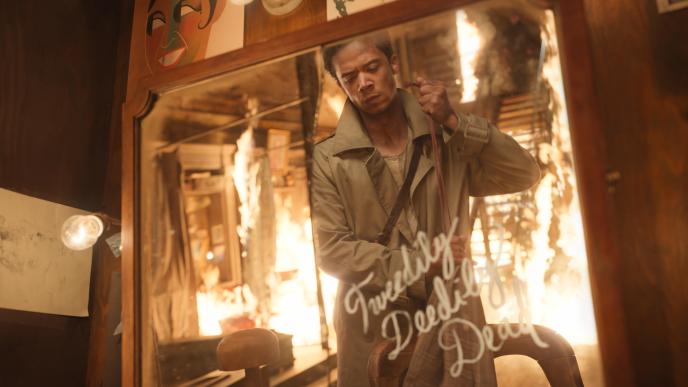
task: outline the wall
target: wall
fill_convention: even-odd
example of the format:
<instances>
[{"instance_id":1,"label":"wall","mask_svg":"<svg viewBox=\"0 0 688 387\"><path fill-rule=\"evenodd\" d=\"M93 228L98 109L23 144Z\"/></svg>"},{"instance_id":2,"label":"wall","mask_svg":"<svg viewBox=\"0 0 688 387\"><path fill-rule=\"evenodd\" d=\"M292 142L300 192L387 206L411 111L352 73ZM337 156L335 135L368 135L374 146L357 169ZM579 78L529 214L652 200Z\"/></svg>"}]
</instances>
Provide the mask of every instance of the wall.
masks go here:
<instances>
[{"instance_id":1,"label":"wall","mask_svg":"<svg viewBox=\"0 0 688 387\"><path fill-rule=\"evenodd\" d=\"M585 0L599 106L607 145L609 170L620 172L620 180L610 182L610 193L614 207L614 222L623 265L613 269L621 272L625 321L632 366L636 386L688 386L688 335L684 332L688 324L688 285L684 277L688 270L688 202L688 177L686 153L688 149L688 32L688 8L666 14L658 14L655 0Z\"/></svg>"},{"instance_id":2,"label":"wall","mask_svg":"<svg viewBox=\"0 0 688 387\"><path fill-rule=\"evenodd\" d=\"M124 15L131 2L126 0L116 2L76 0L43 1L27 0L3 2L0 18L0 91L0 187L26 194L88 210L119 210L119 161L118 156L120 106L124 93L124 82L115 76L119 73L126 77L126 63L118 68L118 38L122 28L120 22L130 23L130 16ZM99 315L91 306L91 318L75 318L5 310L0 311L0 386L30 385L85 385L91 320ZM99 270L101 260L97 253L94 257L93 274ZM116 176L116 185L106 178L108 171ZM97 280L92 279L92 288L96 290ZM128 38L128 26L124 30Z\"/></svg>"}]
</instances>

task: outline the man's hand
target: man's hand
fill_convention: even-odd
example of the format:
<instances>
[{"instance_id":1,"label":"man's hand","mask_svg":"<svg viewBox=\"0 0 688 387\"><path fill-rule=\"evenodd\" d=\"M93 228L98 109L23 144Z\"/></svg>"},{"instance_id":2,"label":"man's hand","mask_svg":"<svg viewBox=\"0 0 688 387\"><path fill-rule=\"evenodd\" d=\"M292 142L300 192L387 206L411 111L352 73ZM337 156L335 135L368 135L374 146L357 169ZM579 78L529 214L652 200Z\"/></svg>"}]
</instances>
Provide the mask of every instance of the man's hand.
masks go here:
<instances>
[{"instance_id":1,"label":"man's hand","mask_svg":"<svg viewBox=\"0 0 688 387\"><path fill-rule=\"evenodd\" d=\"M417 77L416 82L420 93L419 102L424 112L432 117L435 122L453 130L458 126L458 120L456 114L453 110L449 101L445 87L443 82L427 80L422 77Z\"/></svg>"},{"instance_id":2,"label":"man's hand","mask_svg":"<svg viewBox=\"0 0 688 387\"><path fill-rule=\"evenodd\" d=\"M450 238L450 246L455 263L457 267L461 266L462 262L467 256L466 251L468 236L457 236L455 235ZM429 270L427 274L431 278L438 275L442 275L443 256L440 256L440 259L439 259L431 265Z\"/></svg>"}]
</instances>

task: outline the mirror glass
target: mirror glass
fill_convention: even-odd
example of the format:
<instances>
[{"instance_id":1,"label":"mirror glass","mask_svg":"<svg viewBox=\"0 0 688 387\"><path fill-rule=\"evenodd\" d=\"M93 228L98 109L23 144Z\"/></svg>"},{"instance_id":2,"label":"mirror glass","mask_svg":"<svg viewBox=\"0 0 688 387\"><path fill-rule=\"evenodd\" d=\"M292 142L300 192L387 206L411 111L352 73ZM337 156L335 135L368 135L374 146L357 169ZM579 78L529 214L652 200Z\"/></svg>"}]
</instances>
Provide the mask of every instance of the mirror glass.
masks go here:
<instances>
[{"instance_id":1,"label":"mirror glass","mask_svg":"<svg viewBox=\"0 0 688 387\"><path fill-rule=\"evenodd\" d=\"M270 365L272 375L284 378L327 362L326 329L321 327L324 316L318 296L307 186L305 143L311 140L316 107L319 101L321 75L317 49L263 64L160 95L151 113L142 120L140 135L140 188L139 192L141 237L141 306L143 379L169 385L197 381L240 380L244 372L217 372L216 348L222 337L250 328L269 328L277 334L282 354L280 361Z\"/></svg>"},{"instance_id":2,"label":"mirror glass","mask_svg":"<svg viewBox=\"0 0 688 387\"><path fill-rule=\"evenodd\" d=\"M337 336L334 315L339 280L337 271L317 269L315 252L324 242L311 218L314 201L323 200L313 186L313 155L336 129L348 97L324 67L324 53L338 42L157 94L153 109L141 120L137 147L138 169L137 214L139 246L137 257L142 381L144 385L232 385L244 379L244 371L219 371L216 350L222 338L254 328L272 329L279 341L280 359L267 365L271 385L327 385L336 378ZM388 37L399 67L394 80L411 101L420 99L421 91L413 85L419 76L443 84L452 109L463 118L472 115L487 118L534 157L542 176L532 188L516 193L469 198L464 224L475 286L481 294L485 321L490 324L521 323L520 337L525 337L525 348L541 348L527 327L545 327L554 331L572 348L586 386L603 386L568 123L553 13L538 1L487 1L377 31ZM498 386L549 385L536 360L512 354L494 358ZM376 191L367 175L359 175L354 192L362 196ZM358 239L361 219L351 219L349 238ZM370 218L381 211L372 195ZM391 242L398 248L404 239L396 235ZM435 237L440 231L415 229ZM375 293L364 293L366 306ZM494 324L494 336L504 333ZM427 221L419 214L418 226ZM414 240L406 241L410 251Z\"/></svg>"},{"instance_id":3,"label":"mirror glass","mask_svg":"<svg viewBox=\"0 0 688 387\"><path fill-rule=\"evenodd\" d=\"M416 84L418 77L443 83L452 110L466 117L472 115L483 117L512 138L536 160L542 176L531 188L515 193L470 198L467 211L454 213L457 217L464 216L469 221L460 233L468 237L469 252L475 277L471 283L480 289L485 320L495 338L474 334L479 344L501 346L500 329L508 323L520 323L523 330L509 332L523 339L515 349L507 344L494 360L498 386L549 385L541 367L524 353L541 350L548 344L529 332L553 331L549 351L558 344L572 347L585 386L604 385L598 346L571 143L554 14L543 1L484 1L459 9L397 26L362 37L351 38L325 47L322 52L362 38L374 42L389 37L399 68L395 75L396 85L417 100L423 98ZM350 213L356 214L360 197L381 196L360 219L347 219L354 239L374 241L375 234L365 235L366 224L376 223L381 230L396 195L386 195L380 187L386 180L374 174L369 167L376 155L371 150L344 152L336 134L330 141L340 153L324 164L325 176L336 181L350 179L357 173L370 176L367 182L349 190L342 184L322 184L311 192L332 202L333 196L327 194L327 187L337 187L339 199ZM324 80L318 127L322 132L335 132L348 96L329 73ZM334 223L333 206L322 204L325 220L323 235L335 239L332 228L348 225ZM379 321L380 329L406 322L417 335L422 326L411 316ZM385 285L363 293L361 304L367 303L368 319L376 313L370 303L379 300ZM442 199L413 194L411 205L416 207L416 217L423 218L423 199L437 203ZM404 341L410 336L403 327L386 334L402 343L394 348L409 348ZM362 295L349 288L341 300L341 315L347 314L346 302ZM396 248L406 244L410 251L420 249L412 232L411 239L401 236ZM361 310L348 304L354 318L340 318L348 324L361 323ZM463 347L466 369L479 350ZM344 278L354 269L336 267L332 274ZM491 156L474 157L472 162L477 169ZM439 327L451 331L452 324L440 319ZM415 231L423 231L433 238L433 230L423 229L422 224ZM352 160L364 160L366 168L359 168ZM385 206L386 199L388 212L379 212L375 206ZM323 253L336 253L337 247L329 246ZM328 168L351 168L345 172ZM402 179L397 178L395 188L401 186ZM340 84L347 83L346 78L339 78ZM359 279L354 288L365 283ZM437 179L431 173L425 179ZM402 155L412 153L409 147ZM434 291L438 287L425 284Z\"/></svg>"}]
</instances>

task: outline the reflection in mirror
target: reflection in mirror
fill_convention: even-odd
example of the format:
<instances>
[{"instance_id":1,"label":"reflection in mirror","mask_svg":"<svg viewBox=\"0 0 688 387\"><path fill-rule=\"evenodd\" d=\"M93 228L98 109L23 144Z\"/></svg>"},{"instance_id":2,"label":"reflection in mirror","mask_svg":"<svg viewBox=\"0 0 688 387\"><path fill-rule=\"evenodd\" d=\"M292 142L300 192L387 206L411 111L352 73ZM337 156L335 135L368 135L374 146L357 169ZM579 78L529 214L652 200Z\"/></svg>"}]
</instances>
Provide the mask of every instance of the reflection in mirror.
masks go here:
<instances>
[{"instance_id":1,"label":"reflection in mirror","mask_svg":"<svg viewBox=\"0 0 688 387\"><path fill-rule=\"evenodd\" d=\"M151 112L140 123L138 147L138 234L139 314L142 380L144 385L232 385L244 379L243 369L264 364L243 364L240 350L271 354L270 342L257 328L273 331L282 356L265 362L271 385L308 385L315 377L327 386L336 351L334 312L339 280L315 268L310 203L318 193L308 191L314 143L325 140L335 131L348 97L324 68L320 48L262 64L160 94ZM525 321L555 331L572 347L583 380L587 386L603 386L587 271L587 266L553 15L537 1L483 1L464 8L399 25L387 29L399 66L395 84L401 87L415 82L418 76L443 83L454 112L488 118L536 159L542 178L530 189L514 194L472 198L461 222L469 236L475 280L481 288L485 319L490 324ZM495 359L498 386L546 386L548 381L536 362L522 356L500 356ZM373 204L363 212L370 217L377 211L376 194L365 196L370 180L364 167L353 189ZM552 367L569 367L570 357L555 361L545 372L550 379ZM496 355L521 353L508 343ZM526 334L521 344L533 346L536 338ZM374 377L372 368L360 372L363 379ZM247 349L236 345L242 339L255 346ZM411 87L408 95L418 99L419 89ZM369 352L355 354L368 363ZM429 171L433 159L425 158Z\"/></svg>"},{"instance_id":2,"label":"reflection in mirror","mask_svg":"<svg viewBox=\"0 0 688 387\"><path fill-rule=\"evenodd\" d=\"M150 114L142 120L140 134L140 206L141 242L140 253L141 281L142 367L144 384L174 385L188 383L208 384L212 383L231 384L243 378L243 370L220 369L216 349L222 338L252 328L268 329L276 334L281 354L280 359L269 363L267 372L275 383L285 379L298 384L297 375L328 363L327 330L321 328L322 305L319 301L310 220L306 174L306 143L310 141L320 88L317 50L302 54L260 65L160 95ZM258 352L270 350L262 347L246 349Z\"/></svg>"},{"instance_id":3,"label":"reflection in mirror","mask_svg":"<svg viewBox=\"0 0 688 387\"><path fill-rule=\"evenodd\" d=\"M416 82L418 76L443 83L453 110L460 114L481 116L496 124L500 131L512 137L535 158L541 171L541 179L531 188L519 193L471 198L467 214L470 250L476 280L480 285L485 318L488 324L529 321L536 329L549 328L561 336L561 348L571 345L583 382L588 386L603 386L603 378L598 349L579 204L553 12L536 1L483 1L461 9L386 29L399 63L396 84L401 88ZM545 386L556 377L570 378L567 372L541 361L542 369L534 360L514 355L532 351L542 354L537 338L523 333L527 341L514 352L509 343L494 354L498 386ZM329 74L324 80L318 124L320 133L334 133L348 97ZM323 289L328 312L334 305L333 278L323 273ZM340 326L354 323L361 324L360 309L349 310L359 320L341 317L347 314L343 302L340 307ZM370 222L375 211L370 207L365 219L353 219L353 239L357 239L363 223ZM374 195L378 187L356 186L356 196ZM341 164L356 168L350 161L359 157L351 152L341 156ZM370 302L379 292L363 292L366 302ZM338 267L332 275L346 277L347 271ZM345 206L355 206L357 199L347 196ZM416 197L411 199L416 211L423 206ZM369 166L375 156L362 151ZM475 354L466 346L464 356L468 359ZM419 88L411 87L409 91L419 98ZM403 333L391 336L403 341L407 336ZM317 209L318 187L312 194ZM341 143L336 134L333 140L341 150ZM390 196L388 214L396 196ZM494 324L493 334L497 338L500 331ZM347 207L347 214L356 213L357 209ZM402 344L388 348L413 348ZM344 179L338 171L333 179ZM418 247L405 240L411 250ZM370 35L372 40L380 38L377 33ZM347 295L361 295L348 289ZM374 308L369 310L370 320L375 313ZM330 228L332 217L324 220ZM427 299L415 300L424 306ZM381 362L386 352L376 358ZM321 235L333 236L328 230ZM336 248L329 244L328 253ZM359 174L368 174L364 167ZM352 340L350 332L346 343Z\"/></svg>"}]
</instances>

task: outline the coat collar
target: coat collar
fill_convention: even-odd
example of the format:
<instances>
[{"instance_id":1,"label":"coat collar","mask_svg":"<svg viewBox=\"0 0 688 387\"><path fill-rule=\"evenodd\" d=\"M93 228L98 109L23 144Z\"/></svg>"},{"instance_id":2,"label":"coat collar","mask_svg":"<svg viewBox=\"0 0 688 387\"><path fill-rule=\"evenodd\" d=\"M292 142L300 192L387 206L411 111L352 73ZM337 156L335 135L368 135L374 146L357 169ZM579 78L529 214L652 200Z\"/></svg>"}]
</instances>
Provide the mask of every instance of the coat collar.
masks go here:
<instances>
[{"instance_id":1,"label":"coat collar","mask_svg":"<svg viewBox=\"0 0 688 387\"><path fill-rule=\"evenodd\" d=\"M355 107L351 101L347 99L334 135L333 154L336 155L347 151L359 149L373 149L374 147ZM398 95L401 99L404 112L413 134L414 141L420 137L430 134L429 128L430 118L422 110L419 104L414 96L408 92L402 89L397 89Z\"/></svg>"},{"instance_id":2,"label":"coat collar","mask_svg":"<svg viewBox=\"0 0 688 387\"><path fill-rule=\"evenodd\" d=\"M383 158L375 149L371 141L356 109L352 103L347 100L334 136L333 153L335 155L354 150L366 150L370 152L365 160L364 164L370 178L379 202L389 217L396 200L399 188L396 183ZM413 135L413 142L424 136L429 135L431 119L422 110L415 97L406 91L399 89L398 94L401 99L404 112ZM422 180L433 167L433 161L424 154L421 154L418 167L411 186L410 193L411 198ZM412 242L414 236L404 212L402 212L395 228L404 236L408 243Z\"/></svg>"}]
</instances>

